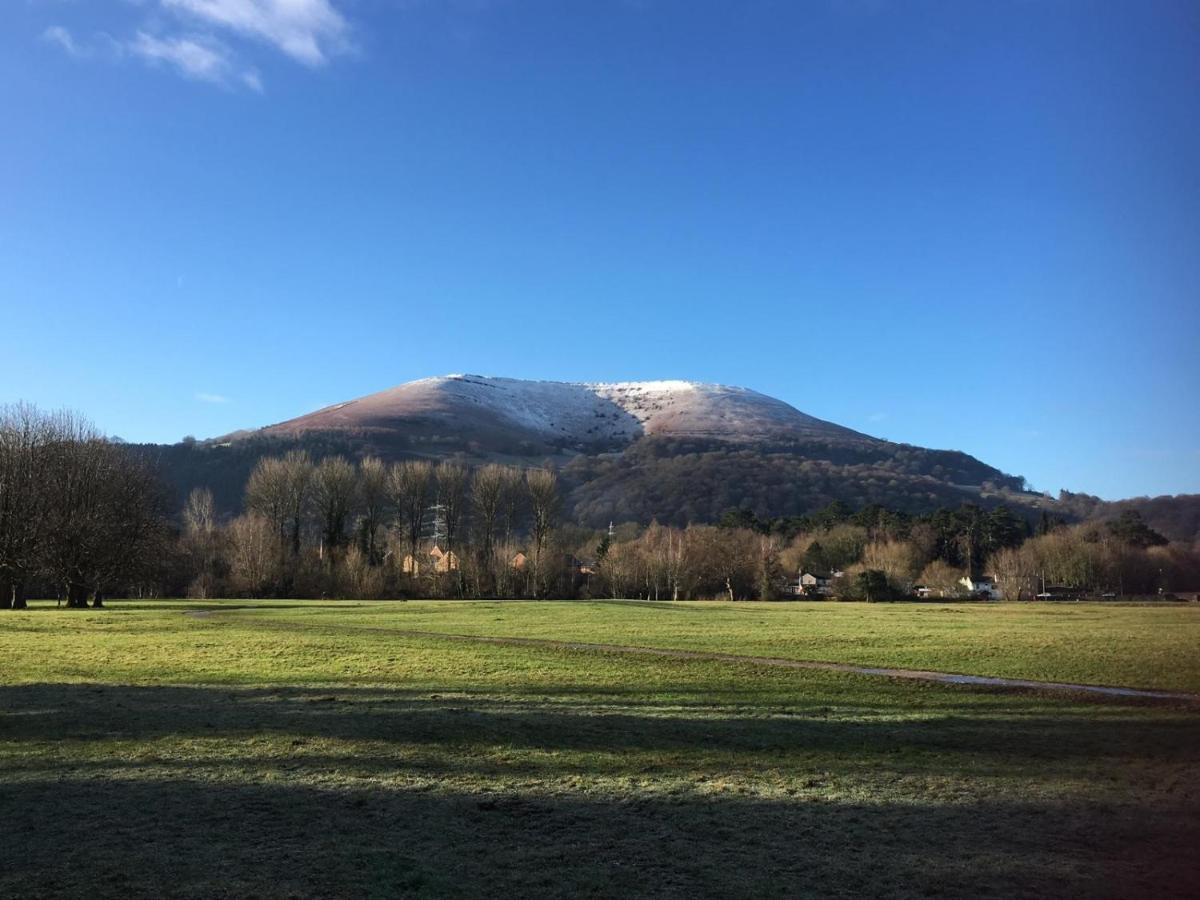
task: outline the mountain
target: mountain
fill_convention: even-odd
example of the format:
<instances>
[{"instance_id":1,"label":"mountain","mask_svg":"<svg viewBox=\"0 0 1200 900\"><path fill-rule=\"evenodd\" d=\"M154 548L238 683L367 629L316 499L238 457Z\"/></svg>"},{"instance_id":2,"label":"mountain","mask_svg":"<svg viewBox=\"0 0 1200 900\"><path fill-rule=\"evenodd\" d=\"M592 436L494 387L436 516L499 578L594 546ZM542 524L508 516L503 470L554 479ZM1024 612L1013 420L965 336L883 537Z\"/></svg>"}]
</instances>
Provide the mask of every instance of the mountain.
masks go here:
<instances>
[{"instance_id":1,"label":"mountain","mask_svg":"<svg viewBox=\"0 0 1200 900\"><path fill-rule=\"evenodd\" d=\"M970 501L987 506L1005 502L1033 510L1046 498L1023 492L1023 481L958 451L934 450L882 440L806 414L782 401L745 388L683 381L661 381L585 384L460 375L422 379L255 430L206 441L155 448L164 471L182 494L197 484L212 487L222 509L236 511L249 473L259 457L300 446L319 456L338 452L352 457L374 454L386 459L455 457L469 462L500 461L518 465L552 465L561 471L567 515L589 525L628 520L678 523L715 520L729 507L746 507L764 519L804 513L840 500L855 507L873 503L913 512Z\"/></svg>"},{"instance_id":2,"label":"mountain","mask_svg":"<svg viewBox=\"0 0 1200 900\"><path fill-rule=\"evenodd\" d=\"M784 402L745 388L681 381L660 381L586 384L462 375L449 375L415 381L264 428L260 434L292 437L315 432L351 434L388 443L396 439L474 444L479 451L525 455L563 449L584 452L628 446L642 437L706 438L741 444L763 441L824 439L878 443L875 439L800 412Z\"/></svg>"}]
</instances>

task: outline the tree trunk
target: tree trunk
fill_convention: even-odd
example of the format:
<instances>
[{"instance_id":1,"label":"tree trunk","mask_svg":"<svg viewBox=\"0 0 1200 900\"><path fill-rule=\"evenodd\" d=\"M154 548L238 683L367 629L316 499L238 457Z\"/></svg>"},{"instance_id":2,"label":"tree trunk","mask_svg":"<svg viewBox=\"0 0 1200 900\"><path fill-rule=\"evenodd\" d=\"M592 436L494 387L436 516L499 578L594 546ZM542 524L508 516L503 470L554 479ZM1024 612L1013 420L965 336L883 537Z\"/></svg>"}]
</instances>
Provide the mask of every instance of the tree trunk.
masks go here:
<instances>
[{"instance_id":1,"label":"tree trunk","mask_svg":"<svg viewBox=\"0 0 1200 900\"><path fill-rule=\"evenodd\" d=\"M19 582L13 582L9 593L12 610L23 610L27 608L24 584Z\"/></svg>"},{"instance_id":2,"label":"tree trunk","mask_svg":"<svg viewBox=\"0 0 1200 900\"><path fill-rule=\"evenodd\" d=\"M67 608L76 609L82 609L87 607L88 592L86 586L75 583L70 583L67 588L66 602Z\"/></svg>"},{"instance_id":3,"label":"tree trunk","mask_svg":"<svg viewBox=\"0 0 1200 900\"><path fill-rule=\"evenodd\" d=\"M92 608L103 608L104 606L102 593L98 588L93 595L91 604Z\"/></svg>"},{"instance_id":4,"label":"tree trunk","mask_svg":"<svg viewBox=\"0 0 1200 900\"><path fill-rule=\"evenodd\" d=\"M0 580L0 610L14 608L13 604L15 600L16 589L16 585L6 580Z\"/></svg>"}]
</instances>

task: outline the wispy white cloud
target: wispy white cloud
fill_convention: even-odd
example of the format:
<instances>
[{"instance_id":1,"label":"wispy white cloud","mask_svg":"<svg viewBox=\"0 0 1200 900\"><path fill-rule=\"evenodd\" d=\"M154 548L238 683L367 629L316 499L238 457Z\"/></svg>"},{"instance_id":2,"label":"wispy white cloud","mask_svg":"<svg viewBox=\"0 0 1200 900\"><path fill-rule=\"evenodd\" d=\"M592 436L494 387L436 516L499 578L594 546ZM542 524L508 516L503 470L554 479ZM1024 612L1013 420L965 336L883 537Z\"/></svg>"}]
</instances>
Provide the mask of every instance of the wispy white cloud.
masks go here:
<instances>
[{"instance_id":1,"label":"wispy white cloud","mask_svg":"<svg viewBox=\"0 0 1200 900\"><path fill-rule=\"evenodd\" d=\"M226 404L232 402L230 398L219 394L204 392L196 392L195 399L200 402L211 404Z\"/></svg>"},{"instance_id":2,"label":"wispy white cloud","mask_svg":"<svg viewBox=\"0 0 1200 900\"><path fill-rule=\"evenodd\" d=\"M76 58L84 58L90 55L88 49L77 44L70 32L65 27L58 25L47 27L41 36L44 41L58 46L69 55Z\"/></svg>"},{"instance_id":3,"label":"wispy white cloud","mask_svg":"<svg viewBox=\"0 0 1200 900\"><path fill-rule=\"evenodd\" d=\"M241 74L240 79L244 85L257 93L263 93L263 85L258 71L254 69L248 69Z\"/></svg>"},{"instance_id":4,"label":"wispy white cloud","mask_svg":"<svg viewBox=\"0 0 1200 900\"><path fill-rule=\"evenodd\" d=\"M73 58L81 60L99 60L112 62L119 61L127 54L127 47L106 32L95 32L90 38L80 39L64 26L55 24L42 31L41 40L58 48Z\"/></svg>"},{"instance_id":5,"label":"wispy white cloud","mask_svg":"<svg viewBox=\"0 0 1200 900\"><path fill-rule=\"evenodd\" d=\"M345 19L328 0L161 0L164 7L183 14L212 27L228 29L240 35L264 41L305 65L316 67L324 64L330 55L346 50L348 43L348 26Z\"/></svg>"},{"instance_id":6,"label":"wispy white cloud","mask_svg":"<svg viewBox=\"0 0 1200 900\"><path fill-rule=\"evenodd\" d=\"M140 30L128 46L131 53L153 63L164 63L174 67L179 73L189 78L220 84L227 84L233 72L233 66L228 51L219 45L199 36L159 38Z\"/></svg>"},{"instance_id":7,"label":"wispy white cloud","mask_svg":"<svg viewBox=\"0 0 1200 900\"><path fill-rule=\"evenodd\" d=\"M258 69L244 60L244 53L233 45L240 41L257 42L275 48L293 60L313 69L325 65L331 57L350 50L350 24L331 0L126 0L140 24L130 38L116 38L99 31L92 39L80 40L60 23L45 29L40 38L76 59L102 59L112 63L131 56L151 65L169 68L186 78L231 88L241 87L261 94L264 85Z\"/></svg>"}]
</instances>

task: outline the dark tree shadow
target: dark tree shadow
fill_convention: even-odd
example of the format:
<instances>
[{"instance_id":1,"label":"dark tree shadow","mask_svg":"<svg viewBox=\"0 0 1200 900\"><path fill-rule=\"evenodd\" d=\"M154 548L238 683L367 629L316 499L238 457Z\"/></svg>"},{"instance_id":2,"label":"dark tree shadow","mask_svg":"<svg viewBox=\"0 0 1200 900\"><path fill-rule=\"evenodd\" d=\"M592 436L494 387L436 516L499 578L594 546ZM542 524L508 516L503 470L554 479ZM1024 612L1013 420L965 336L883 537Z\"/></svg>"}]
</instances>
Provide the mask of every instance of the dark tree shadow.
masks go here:
<instances>
[{"instance_id":1,"label":"dark tree shadow","mask_svg":"<svg viewBox=\"0 0 1200 900\"><path fill-rule=\"evenodd\" d=\"M1017 771L1134 754L1161 762L1190 763L1200 758L1200 716L1156 709L1078 707L1030 704L1000 694L981 706L977 698L957 699L951 691L920 707L922 718L899 719L892 708L863 704L763 706L750 703L718 703L701 687L694 702L647 702L636 690L598 692L568 687L507 688L513 695L438 693L389 687L209 687L64 684L0 686L0 737L9 740L147 740L167 736L274 733L352 741L385 741L450 746L469 740L484 740L517 748L611 752L693 750L747 754L802 749L810 752L894 756L903 751L958 756L969 773L983 760Z\"/></svg>"},{"instance_id":2,"label":"dark tree shadow","mask_svg":"<svg viewBox=\"0 0 1200 900\"><path fill-rule=\"evenodd\" d=\"M229 784L180 780L45 780L3 786L7 840L0 852L0 893L10 897L257 896L298 897L426 895L471 896L922 896L1195 896L1200 887L1189 849L1196 832L1180 832L1178 821L1147 821L1117 812L1099 847L1093 821L1072 811L1031 803L994 802L956 805L765 802L731 798L598 800L558 797L486 796L355 787L322 789L285 783Z\"/></svg>"},{"instance_id":3,"label":"dark tree shadow","mask_svg":"<svg viewBox=\"0 0 1200 900\"><path fill-rule=\"evenodd\" d=\"M251 688L30 685L0 687L0 755L17 757L0 766L0 896L391 896L408 893L453 896L995 896L1200 896L1194 852L1200 833L1195 776L1200 717L1153 710L1061 708L1061 716L1006 696L983 708L947 692L933 717L906 722L861 708L842 718L825 708L672 710L603 698L537 688L538 700L500 696L440 695L390 688ZM730 793L614 791L594 795L585 776L712 778L766 764L798 790L769 799ZM1131 794L1035 790L1021 798L1011 784L1039 785L1130 769ZM230 756L156 757L156 740L217 738ZM885 800L825 798L820 778L870 785L903 782ZM57 746L104 747L139 746L138 758L55 755ZM948 775L977 786L959 796L923 796L921 786ZM266 736L296 747L291 758L258 756L248 741ZM512 750L510 763L477 750L497 746ZM525 774L543 787L519 788Z\"/></svg>"}]
</instances>

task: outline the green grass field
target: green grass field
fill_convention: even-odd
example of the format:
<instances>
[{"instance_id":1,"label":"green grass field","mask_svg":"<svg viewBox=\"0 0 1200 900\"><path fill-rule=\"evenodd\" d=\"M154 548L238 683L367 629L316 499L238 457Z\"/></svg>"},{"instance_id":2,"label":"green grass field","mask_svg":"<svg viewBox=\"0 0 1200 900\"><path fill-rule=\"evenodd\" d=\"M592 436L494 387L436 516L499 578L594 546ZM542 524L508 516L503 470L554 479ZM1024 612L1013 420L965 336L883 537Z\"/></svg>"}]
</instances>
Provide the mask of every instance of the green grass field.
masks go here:
<instances>
[{"instance_id":1,"label":"green grass field","mask_svg":"<svg viewBox=\"0 0 1200 900\"><path fill-rule=\"evenodd\" d=\"M1186 606L506 603L114 603L109 610L69 612L42 605L0 618L0 896L346 896L623 895L698 896L1195 896L1200 894L1200 709L1195 705L970 688L725 661L645 657L543 646L513 646L438 638L440 634L538 638L918 668L1200 692L1200 609Z\"/></svg>"}]
</instances>

